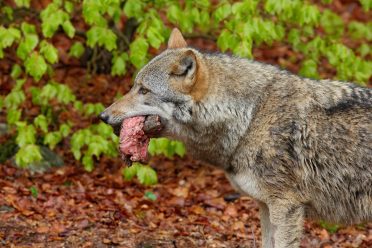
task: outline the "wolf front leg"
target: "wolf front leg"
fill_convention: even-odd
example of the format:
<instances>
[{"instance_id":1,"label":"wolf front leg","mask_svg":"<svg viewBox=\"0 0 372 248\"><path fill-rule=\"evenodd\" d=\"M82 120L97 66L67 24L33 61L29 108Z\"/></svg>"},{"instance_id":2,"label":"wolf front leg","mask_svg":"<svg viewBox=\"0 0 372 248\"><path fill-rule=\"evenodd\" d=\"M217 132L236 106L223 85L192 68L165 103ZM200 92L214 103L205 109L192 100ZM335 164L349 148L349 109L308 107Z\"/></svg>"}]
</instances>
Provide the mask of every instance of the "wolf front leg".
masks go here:
<instances>
[{"instance_id":1,"label":"wolf front leg","mask_svg":"<svg viewBox=\"0 0 372 248\"><path fill-rule=\"evenodd\" d=\"M304 206L298 203L294 203L290 201L276 201L269 204L269 209L270 219L271 225L275 225L273 234L274 246L276 248L296 248L300 246L301 239L303 230L304 214Z\"/></svg>"},{"instance_id":2,"label":"wolf front leg","mask_svg":"<svg viewBox=\"0 0 372 248\"><path fill-rule=\"evenodd\" d=\"M267 205L263 202L259 202L260 220L261 227L261 231L262 247L265 248L274 248L274 236L275 226L271 224L270 217L269 209Z\"/></svg>"}]
</instances>

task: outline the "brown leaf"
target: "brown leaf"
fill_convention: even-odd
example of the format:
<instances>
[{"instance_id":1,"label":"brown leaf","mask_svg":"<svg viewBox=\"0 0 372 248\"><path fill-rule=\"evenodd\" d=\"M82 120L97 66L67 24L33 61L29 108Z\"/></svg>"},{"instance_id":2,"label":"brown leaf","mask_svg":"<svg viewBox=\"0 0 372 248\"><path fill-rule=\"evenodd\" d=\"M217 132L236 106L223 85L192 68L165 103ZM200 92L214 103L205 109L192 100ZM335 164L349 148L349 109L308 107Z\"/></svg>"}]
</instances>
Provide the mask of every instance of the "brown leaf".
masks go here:
<instances>
[{"instance_id":1,"label":"brown leaf","mask_svg":"<svg viewBox=\"0 0 372 248\"><path fill-rule=\"evenodd\" d=\"M47 226L40 226L35 230L39 233L48 233L49 231L49 227Z\"/></svg>"},{"instance_id":2,"label":"brown leaf","mask_svg":"<svg viewBox=\"0 0 372 248\"><path fill-rule=\"evenodd\" d=\"M238 214L238 212L235 205L231 204L229 204L226 208L224 212L224 214L232 217L236 217Z\"/></svg>"},{"instance_id":3,"label":"brown leaf","mask_svg":"<svg viewBox=\"0 0 372 248\"><path fill-rule=\"evenodd\" d=\"M51 232L54 233L61 233L65 231L66 229L64 225L60 223L54 223L50 229Z\"/></svg>"}]
</instances>

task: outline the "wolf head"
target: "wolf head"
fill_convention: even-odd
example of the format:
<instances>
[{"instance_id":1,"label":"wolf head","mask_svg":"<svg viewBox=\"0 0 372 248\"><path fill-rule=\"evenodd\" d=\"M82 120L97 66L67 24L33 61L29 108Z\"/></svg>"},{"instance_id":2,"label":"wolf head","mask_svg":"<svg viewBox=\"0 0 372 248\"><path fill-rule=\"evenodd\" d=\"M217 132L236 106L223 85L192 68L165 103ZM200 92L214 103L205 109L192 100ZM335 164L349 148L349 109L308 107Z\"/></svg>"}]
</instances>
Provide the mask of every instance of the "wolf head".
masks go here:
<instances>
[{"instance_id":1,"label":"wolf head","mask_svg":"<svg viewBox=\"0 0 372 248\"><path fill-rule=\"evenodd\" d=\"M159 115L164 126L164 129L160 135L172 136L172 129L177 128L177 124L188 122L192 119L192 107L194 103L200 100L207 90L208 86L202 58L203 55L194 49L188 48L186 42L178 29L174 29L171 34L168 44L168 48L159 55L154 58L140 70L135 79L134 84L130 91L121 99L115 102L100 114L100 118L107 123L115 127L119 127L125 118L136 116L153 115Z\"/></svg>"},{"instance_id":2,"label":"wolf head","mask_svg":"<svg viewBox=\"0 0 372 248\"><path fill-rule=\"evenodd\" d=\"M160 117L163 128L157 135L182 140L186 145L189 154L196 158L224 168L227 164L228 159L234 151L239 142L239 137L243 135L247 129L252 118L252 111L258 98L263 94L268 70L257 63L244 59L221 54L204 54L194 49L188 47L179 30L173 29L168 44L168 49L154 58L140 70L135 79L132 89L120 100L114 103L100 114L100 119L113 126L117 134L124 119L136 116L156 115Z\"/></svg>"}]
</instances>

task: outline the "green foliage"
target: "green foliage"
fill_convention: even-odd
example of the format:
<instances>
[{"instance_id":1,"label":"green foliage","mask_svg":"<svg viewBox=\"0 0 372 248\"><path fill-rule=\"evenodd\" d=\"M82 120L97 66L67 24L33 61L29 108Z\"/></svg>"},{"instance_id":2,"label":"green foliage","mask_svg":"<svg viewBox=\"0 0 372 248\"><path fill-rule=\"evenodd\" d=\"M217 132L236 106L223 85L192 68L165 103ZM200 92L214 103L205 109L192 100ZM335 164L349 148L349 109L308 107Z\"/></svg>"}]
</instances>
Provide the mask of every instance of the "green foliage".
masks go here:
<instances>
[{"instance_id":1,"label":"green foliage","mask_svg":"<svg viewBox=\"0 0 372 248\"><path fill-rule=\"evenodd\" d=\"M360 0L360 2L362 6L365 11L368 11L372 9L372 1L370 0Z\"/></svg>"},{"instance_id":2,"label":"green foliage","mask_svg":"<svg viewBox=\"0 0 372 248\"><path fill-rule=\"evenodd\" d=\"M113 134L112 127L103 123L101 123L96 125L92 125L88 128L82 129L74 133L71 138L71 150L76 160L80 160L82 157L82 162L86 170L92 171L94 167L94 162L93 157L99 159L100 155L104 154L110 156L117 156L118 137Z\"/></svg>"},{"instance_id":3,"label":"green foliage","mask_svg":"<svg viewBox=\"0 0 372 248\"><path fill-rule=\"evenodd\" d=\"M151 139L150 142L148 150L151 155L164 155L169 158L173 157L175 155L182 157L185 155L186 151L185 147L182 142L176 141L172 141L168 139L164 138L158 138L154 139Z\"/></svg>"},{"instance_id":4,"label":"green foliage","mask_svg":"<svg viewBox=\"0 0 372 248\"><path fill-rule=\"evenodd\" d=\"M62 112L74 112L85 118L97 115L105 108L101 103L82 102L68 85L53 81L54 69L65 61L55 42L57 34L73 41L67 55L84 60L91 51L95 57L99 49L111 54L111 76L122 76L137 71L151 59L154 49L159 49L167 42L172 26L178 26L186 36L204 37L215 41L221 51L248 58L253 58L253 49L262 45L268 46L279 43L286 45L301 56L299 75L320 79L319 69L325 61L336 71L335 79L351 81L364 85L372 78L372 67L371 57L372 23L352 21L346 24L341 16L326 7L332 0L322 0L323 7L318 7L315 2L300 0L250 0L232 1L228 0L212 1L207 0L195 1L188 1L84 0L78 4L71 0L53 0L33 18L17 19L13 8L4 4L1 9L10 23L0 24L0 60L8 55L17 57L10 71L12 90L5 95L0 96L0 109L6 113L7 122L16 135L16 141L19 149L15 157L16 163L23 166L41 159L39 145L44 144L53 149L62 144L69 146L74 158L82 163L87 170L93 170L95 161L102 156L117 156L117 148L118 138L114 135L111 127L102 123L83 128L72 121L59 120L58 115ZM151 140L148 151L153 155L164 155L170 158L176 155L183 157L186 151L182 143L161 138ZM135 163L132 167L125 169L123 173L125 179L136 177L141 183L152 184L157 181L155 172L149 167ZM24 11L33 6L31 0L15 0L16 6ZM130 38L124 31L132 18L136 22L134 34ZM345 37L361 42L357 50L344 43ZM28 117L28 104L24 104L29 99L39 112ZM363 9L368 12L372 6L372 0L360 0Z\"/></svg>"},{"instance_id":5,"label":"green foliage","mask_svg":"<svg viewBox=\"0 0 372 248\"><path fill-rule=\"evenodd\" d=\"M45 58L49 63L53 64L57 62L58 62L58 51L53 45L49 43L44 40L43 40L40 45L40 52Z\"/></svg>"},{"instance_id":6,"label":"green foliage","mask_svg":"<svg viewBox=\"0 0 372 248\"><path fill-rule=\"evenodd\" d=\"M39 81L46 71L47 70L47 66L46 62L43 57L39 53L35 52L33 52L30 56L25 59L25 63L24 63L26 71L29 74L37 81Z\"/></svg>"},{"instance_id":7,"label":"green foliage","mask_svg":"<svg viewBox=\"0 0 372 248\"><path fill-rule=\"evenodd\" d=\"M130 54L130 60L133 65L137 68L139 68L146 64L147 62L147 54L149 46L147 42L144 38L137 38L136 40L131 43L130 48L131 53Z\"/></svg>"},{"instance_id":8,"label":"green foliage","mask_svg":"<svg viewBox=\"0 0 372 248\"><path fill-rule=\"evenodd\" d=\"M72 12L73 9L71 5L67 4L67 10L62 8L62 1L54 1L48 5L40 14L40 19L41 17L42 22L41 26L43 35L48 38L52 37L59 27L62 27L65 32L69 38L73 38L75 33L75 29L70 20L70 16L67 12Z\"/></svg>"},{"instance_id":9,"label":"green foliage","mask_svg":"<svg viewBox=\"0 0 372 248\"><path fill-rule=\"evenodd\" d=\"M13 79L17 79L21 74L22 73L22 69L18 64L14 64L12 68L12 70L10 75Z\"/></svg>"},{"instance_id":10,"label":"green foliage","mask_svg":"<svg viewBox=\"0 0 372 248\"><path fill-rule=\"evenodd\" d=\"M112 65L111 74L114 75L121 76L125 74L126 72L126 63L128 60L129 59L127 54L126 53L122 53L120 54L115 54L115 55L112 60Z\"/></svg>"},{"instance_id":11,"label":"green foliage","mask_svg":"<svg viewBox=\"0 0 372 248\"><path fill-rule=\"evenodd\" d=\"M83 44L80 42L75 42L71 47L69 53L69 55L73 57L80 58L82 54L83 54L85 49Z\"/></svg>"},{"instance_id":12,"label":"green foliage","mask_svg":"<svg viewBox=\"0 0 372 248\"><path fill-rule=\"evenodd\" d=\"M158 179L157 180L157 175L155 170L149 166L140 164L140 163L135 162L132 166L124 168L122 172L125 180L131 180L135 177L137 177L138 181L142 184L147 185L152 185L157 183Z\"/></svg>"},{"instance_id":13,"label":"green foliage","mask_svg":"<svg viewBox=\"0 0 372 248\"><path fill-rule=\"evenodd\" d=\"M33 198L37 198L38 196L38 191L37 187L33 186L31 186L29 190L30 190L31 194L31 195Z\"/></svg>"},{"instance_id":14,"label":"green foliage","mask_svg":"<svg viewBox=\"0 0 372 248\"><path fill-rule=\"evenodd\" d=\"M145 197L146 198L152 201L156 201L157 197L154 193L150 191L146 191L144 195Z\"/></svg>"},{"instance_id":15,"label":"green foliage","mask_svg":"<svg viewBox=\"0 0 372 248\"><path fill-rule=\"evenodd\" d=\"M45 133L49 132L48 131L48 121L47 117L41 114L37 116L34 120L34 125L39 128Z\"/></svg>"},{"instance_id":16,"label":"green foliage","mask_svg":"<svg viewBox=\"0 0 372 248\"><path fill-rule=\"evenodd\" d=\"M340 230L340 225L328 223L324 221L320 221L319 224L322 228L326 229L329 233L333 234L337 232L338 230L339 228Z\"/></svg>"},{"instance_id":17,"label":"green foliage","mask_svg":"<svg viewBox=\"0 0 372 248\"><path fill-rule=\"evenodd\" d=\"M93 26L87 33L87 44L88 46L93 47L97 45L102 46L104 46L108 51L112 51L112 50L117 48L116 42L117 38L113 31L105 27Z\"/></svg>"},{"instance_id":18,"label":"green foliage","mask_svg":"<svg viewBox=\"0 0 372 248\"><path fill-rule=\"evenodd\" d=\"M24 146L19 149L15 156L15 161L19 166L24 167L32 163L40 161L42 159L42 155L41 155L39 146L38 146L34 144L29 144Z\"/></svg>"},{"instance_id":19,"label":"green foliage","mask_svg":"<svg viewBox=\"0 0 372 248\"><path fill-rule=\"evenodd\" d=\"M16 0L14 1L18 7L25 7L29 8L30 6L30 1L32 0Z\"/></svg>"}]
</instances>

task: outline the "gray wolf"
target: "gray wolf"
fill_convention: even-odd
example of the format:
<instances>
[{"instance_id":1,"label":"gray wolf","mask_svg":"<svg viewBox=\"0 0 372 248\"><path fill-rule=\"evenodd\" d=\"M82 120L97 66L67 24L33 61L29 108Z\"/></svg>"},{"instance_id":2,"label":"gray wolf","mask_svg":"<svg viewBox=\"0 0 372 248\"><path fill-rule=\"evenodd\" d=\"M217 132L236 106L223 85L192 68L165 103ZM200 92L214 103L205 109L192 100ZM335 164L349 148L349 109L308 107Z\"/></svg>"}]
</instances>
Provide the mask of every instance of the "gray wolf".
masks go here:
<instances>
[{"instance_id":1,"label":"gray wolf","mask_svg":"<svg viewBox=\"0 0 372 248\"><path fill-rule=\"evenodd\" d=\"M246 59L220 54L206 54L189 47L179 31L175 29L172 33L166 50L154 58L140 70L130 91L124 98L114 103L101 114L101 119L114 126L120 125L125 118L147 115L159 115L164 125L159 135L181 140L186 144L189 153L195 158L207 162L224 170L228 179L235 188L257 200L260 208L263 247L299 247L305 218L320 219L331 222L348 224L372 221L372 90L347 83L330 80L315 80L303 78L272 66Z\"/></svg>"}]
</instances>

